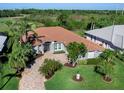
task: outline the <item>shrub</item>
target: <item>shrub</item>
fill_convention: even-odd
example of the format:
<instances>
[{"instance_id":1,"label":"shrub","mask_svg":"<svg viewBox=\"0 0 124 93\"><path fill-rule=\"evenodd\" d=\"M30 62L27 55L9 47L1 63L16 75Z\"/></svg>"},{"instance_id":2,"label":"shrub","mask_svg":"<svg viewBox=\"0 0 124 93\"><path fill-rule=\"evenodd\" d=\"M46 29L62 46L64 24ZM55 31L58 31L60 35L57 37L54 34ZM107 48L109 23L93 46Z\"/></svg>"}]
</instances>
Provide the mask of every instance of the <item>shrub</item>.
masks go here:
<instances>
[{"instance_id":1,"label":"shrub","mask_svg":"<svg viewBox=\"0 0 124 93\"><path fill-rule=\"evenodd\" d=\"M44 75L46 78L50 78L52 75L53 77L53 75L56 71L61 69L62 68L62 64L60 62L53 59L54 60L50 59L45 59L43 64L39 69L40 73Z\"/></svg>"},{"instance_id":2,"label":"shrub","mask_svg":"<svg viewBox=\"0 0 124 93\"><path fill-rule=\"evenodd\" d=\"M60 51L55 51L54 54L59 54L64 53L66 52L62 50Z\"/></svg>"},{"instance_id":3,"label":"shrub","mask_svg":"<svg viewBox=\"0 0 124 93\"><path fill-rule=\"evenodd\" d=\"M78 60L77 64L80 65L86 65L87 64L87 60Z\"/></svg>"},{"instance_id":4,"label":"shrub","mask_svg":"<svg viewBox=\"0 0 124 93\"><path fill-rule=\"evenodd\" d=\"M97 65L100 61L100 59L98 58L94 58L90 59L87 59L87 64L90 65Z\"/></svg>"},{"instance_id":5,"label":"shrub","mask_svg":"<svg viewBox=\"0 0 124 93\"><path fill-rule=\"evenodd\" d=\"M100 74L104 76L105 76L105 80L109 78L110 80L113 72L114 67L112 63L105 61L103 61L101 62L95 67L95 71Z\"/></svg>"}]
</instances>

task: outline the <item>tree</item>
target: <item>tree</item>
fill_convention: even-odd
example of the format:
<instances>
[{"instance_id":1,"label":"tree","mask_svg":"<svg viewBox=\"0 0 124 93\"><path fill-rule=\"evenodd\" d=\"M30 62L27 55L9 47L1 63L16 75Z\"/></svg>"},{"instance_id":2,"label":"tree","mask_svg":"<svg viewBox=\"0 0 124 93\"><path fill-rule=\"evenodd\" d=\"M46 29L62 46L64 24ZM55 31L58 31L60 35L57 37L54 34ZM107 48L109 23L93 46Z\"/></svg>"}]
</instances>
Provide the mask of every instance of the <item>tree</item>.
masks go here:
<instances>
[{"instance_id":1,"label":"tree","mask_svg":"<svg viewBox=\"0 0 124 93\"><path fill-rule=\"evenodd\" d=\"M124 50L121 51L117 50L115 52L116 57L122 61L124 61Z\"/></svg>"},{"instance_id":2,"label":"tree","mask_svg":"<svg viewBox=\"0 0 124 93\"><path fill-rule=\"evenodd\" d=\"M68 15L66 13L62 13L64 14L59 15L57 19L60 23L61 26L66 26L67 24Z\"/></svg>"},{"instance_id":3,"label":"tree","mask_svg":"<svg viewBox=\"0 0 124 93\"><path fill-rule=\"evenodd\" d=\"M105 60L107 62L113 62L113 58L116 56L113 55L114 53L115 52L109 49L107 49L102 53L101 53L99 57L101 58L99 59Z\"/></svg>"},{"instance_id":4,"label":"tree","mask_svg":"<svg viewBox=\"0 0 124 93\"><path fill-rule=\"evenodd\" d=\"M60 62L53 59L54 60L50 59L45 59L43 64L39 69L40 73L44 75L46 78L50 78L55 72L56 71L61 69L62 68L62 64Z\"/></svg>"},{"instance_id":5,"label":"tree","mask_svg":"<svg viewBox=\"0 0 124 93\"><path fill-rule=\"evenodd\" d=\"M33 54L32 46L28 43L26 44L20 44L18 40L15 40L12 48L12 52L13 53L9 54L9 63L12 68L16 70L17 74L19 73L20 75L20 71L24 69L26 66L26 61L27 63L29 59L28 58L29 56Z\"/></svg>"},{"instance_id":6,"label":"tree","mask_svg":"<svg viewBox=\"0 0 124 93\"><path fill-rule=\"evenodd\" d=\"M75 42L71 42L73 43L69 43L67 46L68 56L69 60L70 58L71 64L72 62L74 66L76 62L76 60L77 60L79 55L84 56L85 56L85 55L87 51L87 49L84 44Z\"/></svg>"},{"instance_id":7,"label":"tree","mask_svg":"<svg viewBox=\"0 0 124 93\"><path fill-rule=\"evenodd\" d=\"M103 75L105 80L108 81L112 79L111 75L112 75L114 67L112 66L114 65L105 61L103 61L101 62L100 63L97 67L97 72L102 74Z\"/></svg>"},{"instance_id":8,"label":"tree","mask_svg":"<svg viewBox=\"0 0 124 93\"><path fill-rule=\"evenodd\" d=\"M96 68L96 72L100 73L105 77L103 78L107 81L111 80L111 75L113 71L114 67L113 69L113 61L114 55L114 51L107 49L102 53L101 53L99 57L100 57L101 61L95 68Z\"/></svg>"},{"instance_id":9,"label":"tree","mask_svg":"<svg viewBox=\"0 0 124 93\"><path fill-rule=\"evenodd\" d=\"M96 19L92 16L91 18L90 16L90 21L87 26L88 31L89 30L93 30L95 27L95 23Z\"/></svg>"},{"instance_id":10,"label":"tree","mask_svg":"<svg viewBox=\"0 0 124 93\"><path fill-rule=\"evenodd\" d=\"M17 38L18 41L20 37L24 31L23 26L22 27L21 22L15 22L7 21L6 23L9 28L9 31L7 32L8 36L7 47L8 52L12 52L9 50L12 50L12 45L13 47L14 42Z\"/></svg>"}]
</instances>

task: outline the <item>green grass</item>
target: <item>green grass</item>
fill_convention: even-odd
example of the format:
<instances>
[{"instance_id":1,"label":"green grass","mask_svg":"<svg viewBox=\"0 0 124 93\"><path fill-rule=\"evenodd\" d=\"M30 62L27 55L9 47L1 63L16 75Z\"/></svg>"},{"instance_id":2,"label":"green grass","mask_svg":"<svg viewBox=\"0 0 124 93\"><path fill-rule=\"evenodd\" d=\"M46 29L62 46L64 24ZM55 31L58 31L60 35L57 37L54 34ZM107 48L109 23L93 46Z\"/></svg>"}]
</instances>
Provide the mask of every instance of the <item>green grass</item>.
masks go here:
<instances>
[{"instance_id":1,"label":"green grass","mask_svg":"<svg viewBox=\"0 0 124 93\"><path fill-rule=\"evenodd\" d=\"M13 77L3 88L2 90L18 90L19 79L15 77Z\"/></svg>"},{"instance_id":2,"label":"green grass","mask_svg":"<svg viewBox=\"0 0 124 93\"><path fill-rule=\"evenodd\" d=\"M8 76L5 75L11 74L14 74L16 72L10 68L9 65L10 64L5 63L7 64L3 64L2 75L3 77L0 82L1 82L1 85L0 85L2 88L2 90L17 90L18 88L19 80L20 79L15 76L13 76L9 81L9 79L11 76L10 75ZM5 77L3 76L7 76ZM4 85L5 85L5 86L4 87Z\"/></svg>"},{"instance_id":3,"label":"green grass","mask_svg":"<svg viewBox=\"0 0 124 93\"><path fill-rule=\"evenodd\" d=\"M9 29L6 24L2 23L0 23L0 32L5 32L9 30Z\"/></svg>"},{"instance_id":4,"label":"green grass","mask_svg":"<svg viewBox=\"0 0 124 93\"><path fill-rule=\"evenodd\" d=\"M45 85L46 89L53 89L58 90L63 89L61 90L66 89L73 89L77 90L84 89L124 89L124 72L123 74L124 68L124 63L121 62L117 59L115 59L115 61L116 65L114 66L115 70L114 68L112 79L113 79L112 83L107 83L101 79L103 78L98 74L94 72L94 66L92 65L82 65L75 67L77 68L72 68L64 67L61 71L57 71L53 77L49 80L46 83L45 81ZM76 73L78 70L79 72L84 79L84 81L80 82L73 81L72 78Z\"/></svg>"}]
</instances>

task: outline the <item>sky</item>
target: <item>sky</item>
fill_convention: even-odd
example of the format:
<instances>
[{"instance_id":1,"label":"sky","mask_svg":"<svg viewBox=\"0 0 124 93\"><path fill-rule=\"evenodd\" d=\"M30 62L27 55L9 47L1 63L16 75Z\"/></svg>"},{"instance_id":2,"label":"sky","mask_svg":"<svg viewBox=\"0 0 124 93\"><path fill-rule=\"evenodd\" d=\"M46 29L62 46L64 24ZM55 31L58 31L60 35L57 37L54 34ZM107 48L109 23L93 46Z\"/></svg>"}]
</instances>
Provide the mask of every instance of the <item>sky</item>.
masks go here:
<instances>
[{"instance_id":1,"label":"sky","mask_svg":"<svg viewBox=\"0 0 124 93\"><path fill-rule=\"evenodd\" d=\"M124 9L124 3L0 3L0 9L27 9L31 8L40 9L72 9L87 10L117 10L115 9L119 10Z\"/></svg>"}]
</instances>

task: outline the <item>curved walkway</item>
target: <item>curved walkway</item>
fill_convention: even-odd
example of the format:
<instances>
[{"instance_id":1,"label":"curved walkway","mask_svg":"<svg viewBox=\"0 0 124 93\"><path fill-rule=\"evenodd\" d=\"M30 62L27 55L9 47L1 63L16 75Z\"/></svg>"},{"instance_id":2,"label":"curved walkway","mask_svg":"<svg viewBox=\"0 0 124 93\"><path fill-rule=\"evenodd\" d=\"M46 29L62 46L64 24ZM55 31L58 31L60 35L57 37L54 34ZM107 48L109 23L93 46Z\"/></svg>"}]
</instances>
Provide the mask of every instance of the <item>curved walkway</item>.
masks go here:
<instances>
[{"instance_id":1,"label":"curved walkway","mask_svg":"<svg viewBox=\"0 0 124 93\"><path fill-rule=\"evenodd\" d=\"M56 60L61 60L59 61L63 63L62 64L66 63L67 62L67 58L65 54L53 54L49 52L46 53L42 56L36 59L34 64L33 64L31 68L26 68L22 74L22 77L19 83L19 90L44 90L45 88L44 84L45 78L43 75L38 72L39 67L41 66L44 61L45 58L55 59Z\"/></svg>"}]
</instances>

